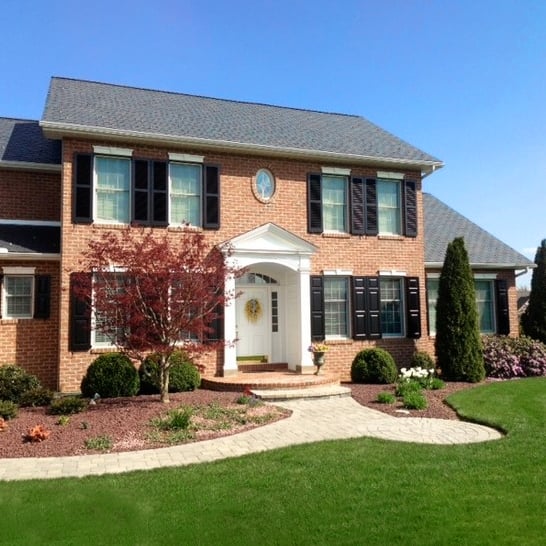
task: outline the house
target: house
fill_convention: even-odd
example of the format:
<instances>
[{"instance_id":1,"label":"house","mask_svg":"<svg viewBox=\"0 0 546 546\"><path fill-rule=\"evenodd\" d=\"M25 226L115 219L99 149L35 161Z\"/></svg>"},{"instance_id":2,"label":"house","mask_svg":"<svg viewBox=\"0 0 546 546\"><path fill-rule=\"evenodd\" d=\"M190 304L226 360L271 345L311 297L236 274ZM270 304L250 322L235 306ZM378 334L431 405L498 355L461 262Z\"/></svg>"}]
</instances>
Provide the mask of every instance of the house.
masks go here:
<instances>
[{"instance_id":1,"label":"house","mask_svg":"<svg viewBox=\"0 0 546 546\"><path fill-rule=\"evenodd\" d=\"M226 290L235 287L243 294L224 311L221 327L227 347L202 359L206 375L235 375L242 358L284 362L296 373L313 369L309 341L325 339L330 348L327 367L347 379L354 354L363 347L382 346L391 352L400 366L407 364L415 350L433 350L434 289L447 244L454 236L465 235L476 276L481 324L485 331L518 335L515 273L534 264L422 190L422 179L442 167L443 163L360 117L209 98L56 77L52 79L41 121L0 118L0 273L2 277L0 308L0 363L18 363L39 376L45 384L63 392L76 391L88 365L100 353L111 349L110 342L92 328L93 321L70 292L70 274L78 270L87 242L105 232L144 225L176 241L183 229L201 229L212 246L230 242L234 253L228 258L248 272L236 281L226 279ZM259 303L258 320L248 320L248 305Z\"/></svg>"}]
</instances>

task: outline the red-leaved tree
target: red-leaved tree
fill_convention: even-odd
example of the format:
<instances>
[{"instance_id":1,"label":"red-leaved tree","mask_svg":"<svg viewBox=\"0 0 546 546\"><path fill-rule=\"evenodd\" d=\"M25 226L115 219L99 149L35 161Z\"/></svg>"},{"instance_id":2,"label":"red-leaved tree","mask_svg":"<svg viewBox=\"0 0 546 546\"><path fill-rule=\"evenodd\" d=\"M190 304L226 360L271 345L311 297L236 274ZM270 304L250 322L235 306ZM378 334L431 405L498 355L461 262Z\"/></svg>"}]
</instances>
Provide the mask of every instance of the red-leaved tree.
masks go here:
<instances>
[{"instance_id":1,"label":"red-leaved tree","mask_svg":"<svg viewBox=\"0 0 546 546\"><path fill-rule=\"evenodd\" d=\"M223 308L236 294L224 291L224 281L227 275L239 276L242 272L225 265L229 249L210 248L201 232L183 232L170 239L167 235L159 236L150 230L136 230L132 228L119 232L107 232L89 244L82 263L85 273L76 275L74 287L77 296L93 295L84 299L94 315L94 329L104 335L122 352L141 362L150 352L158 355L160 371L160 398L162 402L169 402L169 378L170 358L174 351L181 348L190 356L197 356L206 351L217 349L222 342L212 339L214 322L219 322Z\"/></svg>"}]
</instances>

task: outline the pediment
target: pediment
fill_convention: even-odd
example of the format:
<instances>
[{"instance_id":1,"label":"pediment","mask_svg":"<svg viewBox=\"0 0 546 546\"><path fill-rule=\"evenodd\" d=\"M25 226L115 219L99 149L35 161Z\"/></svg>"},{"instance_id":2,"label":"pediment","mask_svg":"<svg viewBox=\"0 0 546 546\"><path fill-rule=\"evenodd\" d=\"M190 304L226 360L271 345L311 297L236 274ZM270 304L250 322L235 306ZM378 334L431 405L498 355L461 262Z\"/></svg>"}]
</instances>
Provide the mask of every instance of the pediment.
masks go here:
<instances>
[{"instance_id":1,"label":"pediment","mask_svg":"<svg viewBox=\"0 0 546 546\"><path fill-rule=\"evenodd\" d=\"M254 253L311 255L317 251L317 247L294 234L280 227L273 223L268 223L233 238L227 242L231 247L233 254L244 253Z\"/></svg>"}]
</instances>

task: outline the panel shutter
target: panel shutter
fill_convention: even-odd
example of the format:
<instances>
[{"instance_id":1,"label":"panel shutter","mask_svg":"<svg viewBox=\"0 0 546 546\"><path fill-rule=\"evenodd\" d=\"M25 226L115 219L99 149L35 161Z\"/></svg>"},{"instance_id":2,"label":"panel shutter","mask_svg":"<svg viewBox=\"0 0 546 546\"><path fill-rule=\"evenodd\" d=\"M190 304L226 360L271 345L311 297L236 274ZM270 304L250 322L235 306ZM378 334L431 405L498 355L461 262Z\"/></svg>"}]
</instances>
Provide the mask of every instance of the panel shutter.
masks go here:
<instances>
[{"instance_id":1,"label":"panel shutter","mask_svg":"<svg viewBox=\"0 0 546 546\"><path fill-rule=\"evenodd\" d=\"M367 296L366 300L368 317L367 318L368 338L373 339L382 338L381 327L381 318L380 295L379 277L368 277L366 282L367 290Z\"/></svg>"},{"instance_id":2,"label":"panel shutter","mask_svg":"<svg viewBox=\"0 0 546 546\"><path fill-rule=\"evenodd\" d=\"M82 275L88 276L89 287L91 274L81 273L72 273L70 276L70 332L69 349L72 351L85 351L91 348L91 318L90 301L91 295L90 293L83 296L76 294L74 290L78 277Z\"/></svg>"},{"instance_id":3,"label":"panel shutter","mask_svg":"<svg viewBox=\"0 0 546 546\"><path fill-rule=\"evenodd\" d=\"M353 324L353 339L358 340L366 339L367 335L366 289L366 277L352 277L352 302Z\"/></svg>"},{"instance_id":4,"label":"panel shutter","mask_svg":"<svg viewBox=\"0 0 546 546\"><path fill-rule=\"evenodd\" d=\"M324 305L324 285L322 276L310 276L311 302L311 337L312 341L322 341L325 337Z\"/></svg>"},{"instance_id":5,"label":"panel shutter","mask_svg":"<svg viewBox=\"0 0 546 546\"><path fill-rule=\"evenodd\" d=\"M406 297L406 319L407 324L406 329L406 337L414 339L417 339L421 337L421 324L420 301L420 297L419 278L415 277L409 277L405 279Z\"/></svg>"}]
</instances>

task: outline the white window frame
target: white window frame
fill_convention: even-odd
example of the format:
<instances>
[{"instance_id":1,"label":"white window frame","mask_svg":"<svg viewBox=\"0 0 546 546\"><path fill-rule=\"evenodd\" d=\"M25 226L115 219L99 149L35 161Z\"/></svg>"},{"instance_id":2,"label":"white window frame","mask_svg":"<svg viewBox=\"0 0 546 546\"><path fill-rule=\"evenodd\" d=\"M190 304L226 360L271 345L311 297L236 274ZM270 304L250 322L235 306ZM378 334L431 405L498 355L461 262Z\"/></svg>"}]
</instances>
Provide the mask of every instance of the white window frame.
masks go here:
<instances>
[{"instance_id":1,"label":"white window frame","mask_svg":"<svg viewBox=\"0 0 546 546\"><path fill-rule=\"evenodd\" d=\"M323 228L324 233L348 233L349 217L349 196L348 192L349 184L349 177L346 175L327 173L323 172L321 182L322 200L321 204L324 229ZM343 219L343 225L342 229L330 229L326 227L325 203L324 192L324 182L325 178L336 179L342 180L344 188Z\"/></svg>"},{"instance_id":2,"label":"white window frame","mask_svg":"<svg viewBox=\"0 0 546 546\"><path fill-rule=\"evenodd\" d=\"M2 270L3 276L1 300L2 319L15 320L25 320L32 319L34 315L35 289L35 267L3 267ZM30 310L29 314L19 315L13 315L8 312L8 301L7 284L9 278L22 278L30 280Z\"/></svg>"},{"instance_id":3,"label":"white window frame","mask_svg":"<svg viewBox=\"0 0 546 546\"><path fill-rule=\"evenodd\" d=\"M406 312L405 289L405 278L402 276L393 276L383 275L379 277L380 293L380 315L382 335L385 338L403 338L406 334ZM400 332L392 333L386 333L383 327L383 303L390 301L399 301L400 325ZM387 281L393 281L398 283L400 297L399 300L387 300L384 296L384 283Z\"/></svg>"},{"instance_id":4,"label":"white window frame","mask_svg":"<svg viewBox=\"0 0 546 546\"><path fill-rule=\"evenodd\" d=\"M203 177L203 165L202 161L196 161L204 159L200 156L191 156L184 154L169 154L170 158L184 158L195 159L195 161L170 161L168 171L168 197L169 207L168 205L169 216L168 221L171 226L183 226L186 224L181 221L173 221L173 210L172 203L173 199L172 168L174 166L184 166L199 167L199 201L198 210L199 218L197 224L189 224L193 227L203 227L203 200L204 196Z\"/></svg>"},{"instance_id":5,"label":"white window frame","mask_svg":"<svg viewBox=\"0 0 546 546\"><path fill-rule=\"evenodd\" d=\"M93 158L93 217L95 222L99 224L112 224L127 225L131 223L132 213L132 171L133 167L131 158L132 150L117 148L93 147L96 154ZM98 212L99 193L98 178L97 159L112 159L126 161L129 167L128 171L127 206L127 221L100 218ZM112 154L107 153L112 151Z\"/></svg>"},{"instance_id":6,"label":"white window frame","mask_svg":"<svg viewBox=\"0 0 546 546\"><path fill-rule=\"evenodd\" d=\"M332 340L343 340L350 339L351 333L351 323L350 319L351 307L350 278L350 276L344 275L325 275L323 276L324 290L324 323L325 339ZM346 331L345 335L337 334L328 334L327 331L326 309L328 302L338 302L343 300L328 300L326 297L326 287L327 281L336 280L345 280L346 289L345 308L345 321Z\"/></svg>"},{"instance_id":7,"label":"white window frame","mask_svg":"<svg viewBox=\"0 0 546 546\"><path fill-rule=\"evenodd\" d=\"M403 209L402 198L402 180L395 178L389 178L386 177L377 179L377 207L378 229L378 235L403 235L403 222L402 213ZM381 184L392 184L396 185L398 206L396 207L389 207L381 206L380 201ZM397 210L397 231L381 231L381 215L385 213L386 210L392 211L393 210Z\"/></svg>"}]
</instances>

